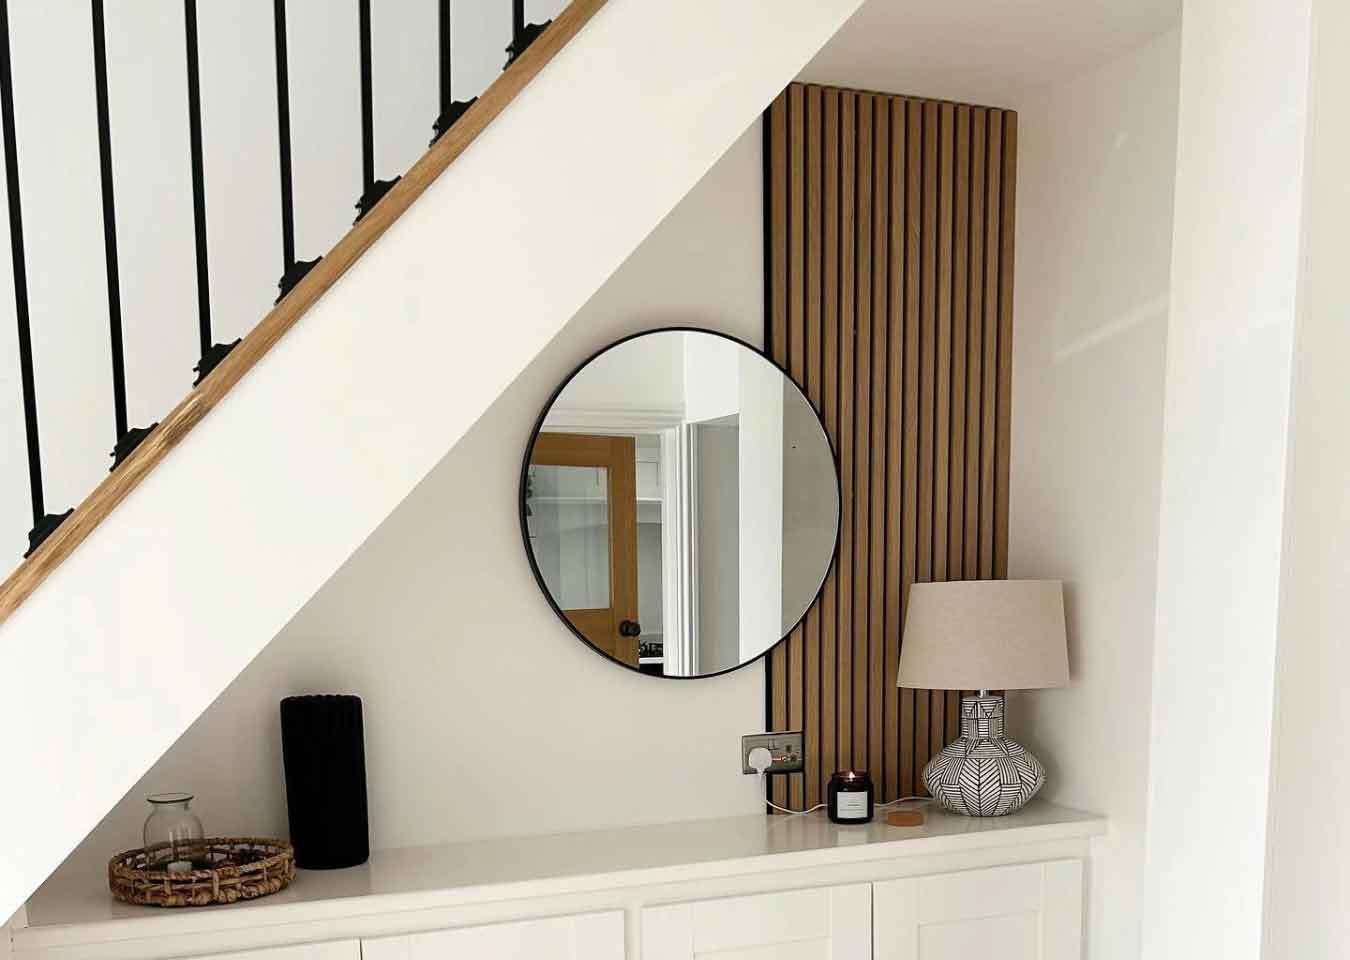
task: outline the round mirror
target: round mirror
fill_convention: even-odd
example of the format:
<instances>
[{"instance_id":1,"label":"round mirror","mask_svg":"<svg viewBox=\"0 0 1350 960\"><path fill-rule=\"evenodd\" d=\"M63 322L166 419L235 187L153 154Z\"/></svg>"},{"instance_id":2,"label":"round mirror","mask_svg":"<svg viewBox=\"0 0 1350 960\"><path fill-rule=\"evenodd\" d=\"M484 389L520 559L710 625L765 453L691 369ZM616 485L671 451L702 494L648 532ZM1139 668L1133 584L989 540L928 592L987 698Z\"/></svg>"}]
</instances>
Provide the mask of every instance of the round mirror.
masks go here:
<instances>
[{"instance_id":1,"label":"round mirror","mask_svg":"<svg viewBox=\"0 0 1350 960\"><path fill-rule=\"evenodd\" d=\"M666 329L621 340L593 357L564 381L542 414L529 443L522 472L521 521L528 555L539 584L558 615L578 637L617 663L657 676L690 677L722 673L757 659L793 630L815 600L834 556L839 527L840 497L836 464L823 424L800 388L760 352L726 335L690 329Z\"/></svg>"}]
</instances>

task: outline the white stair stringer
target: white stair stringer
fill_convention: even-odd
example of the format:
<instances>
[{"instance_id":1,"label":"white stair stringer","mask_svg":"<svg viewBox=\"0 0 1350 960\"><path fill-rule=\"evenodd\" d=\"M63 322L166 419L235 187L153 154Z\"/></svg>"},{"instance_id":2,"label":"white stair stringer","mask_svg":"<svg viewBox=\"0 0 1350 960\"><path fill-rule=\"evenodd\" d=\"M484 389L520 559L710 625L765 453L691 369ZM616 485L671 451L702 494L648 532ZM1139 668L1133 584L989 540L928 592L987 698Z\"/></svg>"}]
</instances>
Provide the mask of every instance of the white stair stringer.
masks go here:
<instances>
[{"instance_id":1,"label":"white stair stringer","mask_svg":"<svg viewBox=\"0 0 1350 960\"><path fill-rule=\"evenodd\" d=\"M0 720L6 761L0 798L0 917L8 917L411 490L860 4L858 0L611 0L453 165L0 628Z\"/></svg>"}]
</instances>

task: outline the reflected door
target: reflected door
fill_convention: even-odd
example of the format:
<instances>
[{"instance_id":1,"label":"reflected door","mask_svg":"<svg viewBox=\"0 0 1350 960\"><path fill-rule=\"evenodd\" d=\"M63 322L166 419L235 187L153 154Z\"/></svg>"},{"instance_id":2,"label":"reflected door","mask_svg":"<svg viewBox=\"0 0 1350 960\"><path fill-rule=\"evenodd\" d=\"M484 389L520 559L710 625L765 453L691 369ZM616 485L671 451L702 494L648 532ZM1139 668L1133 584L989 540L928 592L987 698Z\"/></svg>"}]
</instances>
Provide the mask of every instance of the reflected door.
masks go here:
<instances>
[{"instance_id":1,"label":"reflected door","mask_svg":"<svg viewBox=\"0 0 1350 960\"><path fill-rule=\"evenodd\" d=\"M627 665L638 666L637 516L634 437L541 433L533 444L527 492L527 519L536 565L553 600L576 629L597 648Z\"/></svg>"}]
</instances>

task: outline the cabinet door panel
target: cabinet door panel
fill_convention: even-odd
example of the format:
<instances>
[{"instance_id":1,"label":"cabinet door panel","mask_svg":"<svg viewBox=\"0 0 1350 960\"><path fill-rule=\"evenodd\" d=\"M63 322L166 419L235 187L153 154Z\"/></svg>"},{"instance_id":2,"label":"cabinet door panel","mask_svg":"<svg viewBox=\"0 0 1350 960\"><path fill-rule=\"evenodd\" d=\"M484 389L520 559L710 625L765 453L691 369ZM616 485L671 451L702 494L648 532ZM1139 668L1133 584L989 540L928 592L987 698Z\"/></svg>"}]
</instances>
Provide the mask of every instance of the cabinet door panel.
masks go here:
<instances>
[{"instance_id":1,"label":"cabinet door panel","mask_svg":"<svg viewBox=\"0 0 1350 960\"><path fill-rule=\"evenodd\" d=\"M194 957L190 960L361 960L359 940L340 941L263 949L243 952Z\"/></svg>"},{"instance_id":2,"label":"cabinet door panel","mask_svg":"<svg viewBox=\"0 0 1350 960\"><path fill-rule=\"evenodd\" d=\"M919 932L919 957L923 960L968 960L986 955L996 956L1000 960L1038 960L1041 956L1038 933L1038 916L1034 913L1021 913L1016 915L967 920L921 926Z\"/></svg>"},{"instance_id":3,"label":"cabinet door panel","mask_svg":"<svg viewBox=\"0 0 1350 960\"><path fill-rule=\"evenodd\" d=\"M642 960L690 960L715 956L717 960L870 960L871 888L867 883L845 886L675 904L642 910Z\"/></svg>"},{"instance_id":4,"label":"cabinet door panel","mask_svg":"<svg viewBox=\"0 0 1350 960\"><path fill-rule=\"evenodd\" d=\"M603 913L496 924L366 940L362 941L362 960L446 960L453 957L473 958L477 960L624 960L624 920L621 910Z\"/></svg>"},{"instance_id":5,"label":"cabinet door panel","mask_svg":"<svg viewBox=\"0 0 1350 960\"><path fill-rule=\"evenodd\" d=\"M1079 960L1081 953L1082 863L1076 859L881 882L874 885L874 960L955 960L984 955L1017 960Z\"/></svg>"},{"instance_id":6,"label":"cabinet door panel","mask_svg":"<svg viewBox=\"0 0 1350 960\"><path fill-rule=\"evenodd\" d=\"M715 960L832 960L833 954L831 945L828 940L816 939L816 940L774 944L761 946L741 948L713 953L696 953L697 957L715 958Z\"/></svg>"}]
</instances>

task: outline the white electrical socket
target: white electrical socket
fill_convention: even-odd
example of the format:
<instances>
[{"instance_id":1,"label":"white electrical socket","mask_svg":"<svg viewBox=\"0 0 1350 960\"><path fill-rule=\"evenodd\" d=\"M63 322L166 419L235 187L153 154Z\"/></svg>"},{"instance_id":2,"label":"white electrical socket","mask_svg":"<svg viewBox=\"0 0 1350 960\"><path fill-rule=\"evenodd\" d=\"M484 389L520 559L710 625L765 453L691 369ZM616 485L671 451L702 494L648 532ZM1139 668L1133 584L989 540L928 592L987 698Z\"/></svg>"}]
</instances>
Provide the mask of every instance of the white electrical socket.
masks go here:
<instances>
[{"instance_id":1,"label":"white electrical socket","mask_svg":"<svg viewBox=\"0 0 1350 960\"><path fill-rule=\"evenodd\" d=\"M767 768L766 773L782 773L803 771L805 762L803 731L786 731L743 736L741 749L743 774L752 775L758 773L749 763L750 752L756 748L761 747L768 749L773 759L772 764Z\"/></svg>"}]
</instances>

